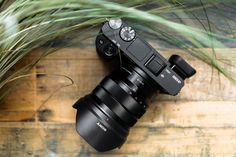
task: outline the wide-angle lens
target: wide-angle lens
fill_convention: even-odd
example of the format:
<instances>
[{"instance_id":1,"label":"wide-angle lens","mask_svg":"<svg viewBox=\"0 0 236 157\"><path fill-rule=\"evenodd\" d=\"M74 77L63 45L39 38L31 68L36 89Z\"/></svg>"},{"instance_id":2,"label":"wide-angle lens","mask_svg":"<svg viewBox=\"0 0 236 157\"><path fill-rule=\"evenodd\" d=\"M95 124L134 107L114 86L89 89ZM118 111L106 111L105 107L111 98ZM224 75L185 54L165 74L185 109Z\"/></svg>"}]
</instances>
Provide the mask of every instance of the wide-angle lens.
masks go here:
<instances>
[{"instance_id":1,"label":"wide-angle lens","mask_svg":"<svg viewBox=\"0 0 236 157\"><path fill-rule=\"evenodd\" d=\"M147 107L146 101L148 97L152 95L156 89L154 89L152 83L148 78L149 77L138 68L136 67L132 67L127 69L122 68L114 72L110 75L104 78L98 86L94 89L92 93L80 99L75 103L74 108L78 109L76 120L76 129L79 134L92 146L99 151L105 151L113 149L122 145L125 141L128 135L129 130L145 112Z\"/></svg>"}]
</instances>

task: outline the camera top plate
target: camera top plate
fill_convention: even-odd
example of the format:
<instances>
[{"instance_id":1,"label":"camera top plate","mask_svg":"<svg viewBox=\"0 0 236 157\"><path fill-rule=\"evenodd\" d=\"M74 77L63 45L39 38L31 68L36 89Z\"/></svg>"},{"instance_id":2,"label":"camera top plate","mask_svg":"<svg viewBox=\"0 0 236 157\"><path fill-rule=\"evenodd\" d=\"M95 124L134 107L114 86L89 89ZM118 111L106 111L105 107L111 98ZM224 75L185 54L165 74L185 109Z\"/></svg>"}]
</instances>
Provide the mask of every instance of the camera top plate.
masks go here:
<instances>
[{"instance_id":1,"label":"camera top plate","mask_svg":"<svg viewBox=\"0 0 236 157\"><path fill-rule=\"evenodd\" d=\"M169 62L161 55L149 44L141 37L137 34L133 28L124 22L119 19L118 24L114 22L106 22L102 27L101 31L102 34L121 50L121 54L128 58L132 62L146 73L157 85L161 87L163 91L171 95L177 95L181 89L184 85L184 80L173 70L171 68L173 65ZM115 26L111 26L111 23L114 25Z\"/></svg>"}]
</instances>

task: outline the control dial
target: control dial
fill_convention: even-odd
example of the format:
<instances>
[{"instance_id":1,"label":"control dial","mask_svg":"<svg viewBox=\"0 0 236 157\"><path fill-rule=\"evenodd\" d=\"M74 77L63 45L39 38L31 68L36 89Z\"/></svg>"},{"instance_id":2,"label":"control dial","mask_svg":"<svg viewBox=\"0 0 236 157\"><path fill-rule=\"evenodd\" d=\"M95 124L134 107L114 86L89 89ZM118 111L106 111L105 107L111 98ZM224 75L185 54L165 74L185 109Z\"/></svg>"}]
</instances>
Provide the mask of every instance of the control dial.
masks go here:
<instances>
[{"instance_id":1,"label":"control dial","mask_svg":"<svg viewBox=\"0 0 236 157\"><path fill-rule=\"evenodd\" d=\"M125 41L130 41L134 39L135 37L135 33L134 29L133 29L130 27L123 27L120 32L120 37Z\"/></svg>"}]
</instances>

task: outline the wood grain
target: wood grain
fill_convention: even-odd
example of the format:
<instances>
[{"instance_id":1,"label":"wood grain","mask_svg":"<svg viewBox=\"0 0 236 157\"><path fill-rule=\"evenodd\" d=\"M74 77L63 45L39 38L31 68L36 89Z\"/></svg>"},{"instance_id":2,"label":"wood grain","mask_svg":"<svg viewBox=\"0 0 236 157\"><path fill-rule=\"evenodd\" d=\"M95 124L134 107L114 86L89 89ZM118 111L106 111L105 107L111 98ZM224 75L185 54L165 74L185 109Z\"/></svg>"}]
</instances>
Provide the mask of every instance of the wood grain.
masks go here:
<instances>
[{"instance_id":1,"label":"wood grain","mask_svg":"<svg viewBox=\"0 0 236 157\"><path fill-rule=\"evenodd\" d=\"M66 156L93 156L110 156L114 157L122 156L126 157L139 156L150 157L154 156L165 157L193 157L197 156L206 157L210 156L213 157L232 157L236 156L236 123L235 119L236 105L236 86L234 85L210 66L192 57L184 51L177 49L168 49L162 50L162 54L167 57L174 53L181 55L197 68L197 75L187 81L185 86L179 95L175 97L164 95L155 95L151 101L149 109L133 129L132 129L127 141L121 149L112 151L104 154L96 152L79 137L74 129L74 121L76 112L72 107L73 103L80 97L90 92L99 82L106 75L119 65L104 62L100 60L93 48L67 48L62 49L40 61L32 70L32 76L22 81L20 85L0 104L0 156L45 156L49 157ZM229 52L225 49L217 49L217 55L220 59L225 60L221 54L225 52L232 54L236 53L236 49L231 49ZM40 53L40 49L33 52L31 57ZM75 84L71 85L71 82L67 77L71 78ZM236 72L235 68L231 67L231 72ZM204 49L210 53L211 49Z\"/></svg>"},{"instance_id":2,"label":"wood grain","mask_svg":"<svg viewBox=\"0 0 236 157\"><path fill-rule=\"evenodd\" d=\"M145 127L138 125L133 128L125 144L119 149L105 153L98 153L79 137L74 130L74 124L36 123L26 123L16 124L14 123L10 125L1 126L0 135L1 139L0 144L0 153L2 157L9 156L48 156L52 157L57 156L63 157L74 156L82 157L84 156L88 157L103 156L109 156L116 157L121 156L125 157L144 156L150 157L154 156L161 157L165 156L198 157L206 157L210 156L221 157L235 157L236 132L235 128L200 128L194 127L190 128L166 127Z\"/></svg>"}]
</instances>

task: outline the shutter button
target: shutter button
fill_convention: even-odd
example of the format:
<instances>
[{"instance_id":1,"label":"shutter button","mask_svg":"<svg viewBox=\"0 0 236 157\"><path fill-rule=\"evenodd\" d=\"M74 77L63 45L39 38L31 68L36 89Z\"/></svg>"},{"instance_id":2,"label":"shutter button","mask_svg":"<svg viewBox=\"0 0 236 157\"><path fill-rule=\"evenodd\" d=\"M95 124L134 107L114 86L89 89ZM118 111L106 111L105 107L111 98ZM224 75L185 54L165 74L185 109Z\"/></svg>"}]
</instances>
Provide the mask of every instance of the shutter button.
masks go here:
<instances>
[{"instance_id":1,"label":"shutter button","mask_svg":"<svg viewBox=\"0 0 236 157\"><path fill-rule=\"evenodd\" d=\"M108 23L109 25L112 29L119 29L120 28L122 24L122 20L120 19L111 19L111 21L110 19Z\"/></svg>"}]
</instances>

